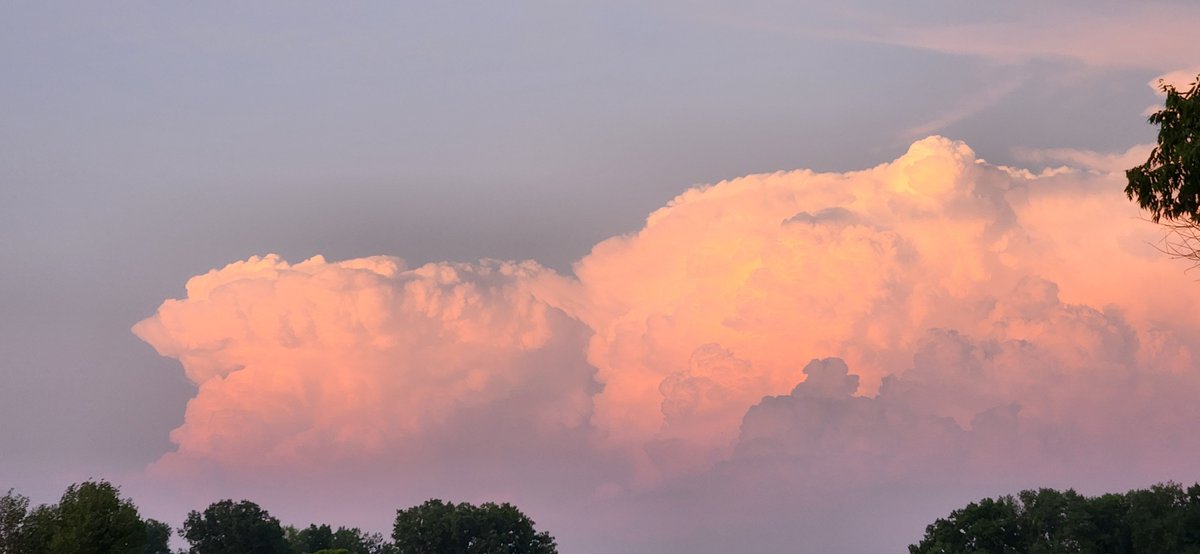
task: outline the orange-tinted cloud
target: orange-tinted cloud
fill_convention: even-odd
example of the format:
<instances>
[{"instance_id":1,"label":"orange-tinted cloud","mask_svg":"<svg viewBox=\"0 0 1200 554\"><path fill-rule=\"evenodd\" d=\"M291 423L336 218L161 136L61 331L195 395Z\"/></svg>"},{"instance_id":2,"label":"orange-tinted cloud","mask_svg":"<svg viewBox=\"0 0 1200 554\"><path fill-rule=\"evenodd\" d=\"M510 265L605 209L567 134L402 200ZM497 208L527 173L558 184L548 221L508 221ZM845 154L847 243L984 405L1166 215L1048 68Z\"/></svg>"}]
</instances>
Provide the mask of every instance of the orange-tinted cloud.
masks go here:
<instances>
[{"instance_id":1,"label":"orange-tinted cloud","mask_svg":"<svg viewBox=\"0 0 1200 554\"><path fill-rule=\"evenodd\" d=\"M522 467L511 490L551 489L536 474L571 457L564 481L633 521L650 491L735 490L766 479L763 495L779 487L858 486L937 479L939 475L1061 478L1083 457L1101 460L1086 474L1181 478L1179 461L1200 455L1200 441L1182 439L1199 413L1183 405L1200 391L1195 362L1200 336L1200 291L1183 266L1153 248L1161 233L1124 196L1120 173L1062 168L1037 173L986 163L965 144L933 136L915 143L900 158L870 169L844 173L784 172L749 176L689 190L649 216L642 230L600 242L565 276L530 262L435 263L412 269L388 256L331 263L318 257L293 265L273 256L251 258L191 279L186 298L167 301L134 331L164 355L179 359L199 389L173 439L180 447L157 464L163 471L290 472L385 464L402 481L406 469L452 459L457 469L446 486L463 487L462 467Z\"/></svg>"},{"instance_id":2,"label":"orange-tinted cloud","mask_svg":"<svg viewBox=\"0 0 1200 554\"><path fill-rule=\"evenodd\" d=\"M936 137L916 142L902 158L866 171L838 174L816 174L804 171L751 176L689 191L652 215L640 232L604 241L577 264L578 285L571 296L576 305L567 309L595 331L588 355L606 389L596 397L595 425L613 442L637 446L658 440L685 440L720 457L737 430L745 409L763 395L782 394L804 378L800 370L813 356L842 356L862 377L861 394L873 394L885 375L902 372L927 329L940 328L991 336L1001 324L1020 341L1045 336L1069 351L1106 344L1069 344L1071 328L1055 320L998 320L998 313L1029 292L1029 280L1062 289L1071 302L1123 310L1136 320L1143 337L1181 325L1195 329L1194 298L1181 269L1148 246L1158 231L1139 219L1112 176L1059 170L1039 175L983 163L967 146ZM1121 271L1097 271L1096 259L1115 264ZM1086 371L1074 358L1063 358L1068 367ZM1128 354L1148 353L1134 344ZM1151 291L1138 284L1161 283Z\"/></svg>"},{"instance_id":3,"label":"orange-tinted cloud","mask_svg":"<svg viewBox=\"0 0 1200 554\"><path fill-rule=\"evenodd\" d=\"M551 432L587 424L594 385L584 364L554 363L556 349L578 350L576 323L538 299L533 286L546 270L532 263L431 264L408 270L398 258L378 257L331 263L318 256L293 266L273 255L235 263L189 280L186 299L165 301L155 316L135 325L134 332L164 355L178 358L199 390L188 405L184 424L171 434L180 449L159 464L207 461L234 468L326 466L383 455L409 456L421 450L421 437L438 433L463 413L503 409L505 418L528 428Z\"/></svg>"}]
</instances>

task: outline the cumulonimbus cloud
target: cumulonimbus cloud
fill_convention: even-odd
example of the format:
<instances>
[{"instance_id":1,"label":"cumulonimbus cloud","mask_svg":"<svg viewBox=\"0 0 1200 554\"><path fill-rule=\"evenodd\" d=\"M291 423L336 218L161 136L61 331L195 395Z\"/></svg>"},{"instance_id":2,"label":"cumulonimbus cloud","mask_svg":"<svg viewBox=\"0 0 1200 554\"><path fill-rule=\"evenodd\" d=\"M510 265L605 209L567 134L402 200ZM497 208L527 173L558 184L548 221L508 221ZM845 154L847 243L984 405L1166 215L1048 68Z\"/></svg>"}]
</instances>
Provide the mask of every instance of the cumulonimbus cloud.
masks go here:
<instances>
[{"instance_id":1,"label":"cumulonimbus cloud","mask_svg":"<svg viewBox=\"0 0 1200 554\"><path fill-rule=\"evenodd\" d=\"M599 243L564 276L531 262L434 263L412 269L390 256L331 262L318 257L292 265L273 255L239 262L189 280L186 298L167 301L133 331L164 355L177 358L199 388L172 440L180 446L158 465L177 472L201 463L231 472L298 471L382 458L397 468L455 435L515 436L525 452L565 434L614 465L587 472L598 498L651 489L667 481L709 483L721 476L788 481L865 483L934 477L940 471L1059 476L1085 455L1103 459L1095 475L1121 467L1148 476L1177 476L1179 461L1200 454L1200 440L1181 440L1198 414L1185 401L1200 391L1194 359L1200 340L1199 290L1182 266L1153 248L1160 232L1124 197L1119 173L1059 169L1038 173L986 163L963 143L932 136L913 144L902 157L869 169L842 173L798 171L753 175L689 190L649 216L643 229Z\"/></svg>"}]
</instances>

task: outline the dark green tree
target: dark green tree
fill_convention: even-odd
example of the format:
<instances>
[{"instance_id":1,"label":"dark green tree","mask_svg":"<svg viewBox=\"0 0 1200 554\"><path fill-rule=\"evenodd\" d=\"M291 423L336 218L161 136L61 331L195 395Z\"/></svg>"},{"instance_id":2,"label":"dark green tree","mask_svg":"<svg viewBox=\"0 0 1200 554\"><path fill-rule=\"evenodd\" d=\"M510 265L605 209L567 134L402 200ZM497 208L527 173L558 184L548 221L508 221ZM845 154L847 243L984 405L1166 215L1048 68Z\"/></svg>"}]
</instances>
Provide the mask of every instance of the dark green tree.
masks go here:
<instances>
[{"instance_id":1,"label":"dark green tree","mask_svg":"<svg viewBox=\"0 0 1200 554\"><path fill-rule=\"evenodd\" d=\"M1156 223L1163 219L1172 220L1200 221L1200 119L1200 76L1188 90L1181 92L1168 83L1159 83L1166 96L1164 108L1149 116L1148 121L1159 126L1157 144L1145 164L1130 169L1126 172L1128 184L1125 191L1129 199L1136 199L1141 208L1148 210Z\"/></svg>"},{"instance_id":2,"label":"dark green tree","mask_svg":"<svg viewBox=\"0 0 1200 554\"><path fill-rule=\"evenodd\" d=\"M342 549L347 550L352 554L395 554L396 551L394 545L384 539L383 535L376 533L366 533L357 528L339 527L333 534L331 545L332 549Z\"/></svg>"},{"instance_id":3,"label":"dark green tree","mask_svg":"<svg viewBox=\"0 0 1200 554\"><path fill-rule=\"evenodd\" d=\"M146 527L132 501L120 497L118 488L105 481L91 482L69 485L57 506L50 508L51 513L42 515L51 519L48 546L49 554L143 554L146 541Z\"/></svg>"},{"instance_id":4,"label":"dark green tree","mask_svg":"<svg viewBox=\"0 0 1200 554\"><path fill-rule=\"evenodd\" d=\"M22 541L25 546L24 552L31 554L47 554L52 537L58 524L57 505L41 505L29 511L23 525L22 534Z\"/></svg>"},{"instance_id":5,"label":"dark green tree","mask_svg":"<svg viewBox=\"0 0 1200 554\"><path fill-rule=\"evenodd\" d=\"M908 547L911 554L1003 554L1007 553L1038 554L1076 553L1093 554L1200 554L1200 484L1184 490L1179 484L1170 483L1123 494L1108 494L1089 499L1070 490L1064 492L1048 489L1021 492L1017 498L1003 497L972 503L927 527L925 536L918 544Z\"/></svg>"},{"instance_id":6,"label":"dark green tree","mask_svg":"<svg viewBox=\"0 0 1200 554\"><path fill-rule=\"evenodd\" d=\"M297 531L293 537L289 537L289 541L294 551L303 554L314 553L319 551L333 548L333 529L328 525L322 525L318 526L314 524L307 528Z\"/></svg>"},{"instance_id":7,"label":"dark green tree","mask_svg":"<svg viewBox=\"0 0 1200 554\"><path fill-rule=\"evenodd\" d=\"M1168 83L1160 83L1161 90L1166 94L1164 108L1149 116L1149 122L1159 126L1157 144L1146 162L1126 171L1127 181L1126 194L1131 199L1136 199L1140 207L1150 212L1151 219L1168 229L1160 249L1172 257L1189 260L1200 267L1200 75L1188 90L1180 91Z\"/></svg>"},{"instance_id":8,"label":"dark green tree","mask_svg":"<svg viewBox=\"0 0 1200 554\"><path fill-rule=\"evenodd\" d=\"M172 554L169 545L169 540L172 533L170 526L165 523L152 519L146 519L144 523L146 531L145 534L146 538L143 550L143 554Z\"/></svg>"},{"instance_id":9,"label":"dark green tree","mask_svg":"<svg viewBox=\"0 0 1200 554\"><path fill-rule=\"evenodd\" d=\"M326 524L319 525L313 524L301 531L289 527L285 534L294 553L305 554L333 551L343 551L347 554L392 554L395 550L390 543L385 542L383 536L376 533L366 533L357 528L338 527L336 531Z\"/></svg>"},{"instance_id":10,"label":"dark green tree","mask_svg":"<svg viewBox=\"0 0 1200 554\"><path fill-rule=\"evenodd\" d=\"M946 519L940 519L926 528L926 536L920 543L909 548L911 554L948 554L952 553L975 554L990 553L1003 554L1024 552L1018 548L1023 544L1022 531L1019 524L1019 508L1014 498L1009 495L994 499L985 499L954 511Z\"/></svg>"},{"instance_id":11,"label":"dark green tree","mask_svg":"<svg viewBox=\"0 0 1200 554\"><path fill-rule=\"evenodd\" d=\"M236 503L231 500L221 500L210 505L203 512L191 511L184 522L181 534L190 544L189 554L288 554L292 551L284 537L284 532L278 520L253 502L244 500Z\"/></svg>"},{"instance_id":12,"label":"dark green tree","mask_svg":"<svg viewBox=\"0 0 1200 554\"><path fill-rule=\"evenodd\" d=\"M26 543L25 522L29 509L29 498L15 493L11 488L0 500L0 554L23 554L31 549Z\"/></svg>"},{"instance_id":13,"label":"dark green tree","mask_svg":"<svg viewBox=\"0 0 1200 554\"><path fill-rule=\"evenodd\" d=\"M394 544L399 554L439 553L450 554L553 554L557 552L555 540L546 532L536 532L533 521L511 504L487 503L477 506L467 503L454 504L432 499L421 505L397 512L393 533Z\"/></svg>"},{"instance_id":14,"label":"dark green tree","mask_svg":"<svg viewBox=\"0 0 1200 554\"><path fill-rule=\"evenodd\" d=\"M89 482L69 486L57 504L39 506L30 510L28 498L10 491L0 499L0 554L62 554L91 553L170 554L168 543L171 531L166 524L151 519L143 521L131 500L120 497L119 489L106 481Z\"/></svg>"},{"instance_id":15,"label":"dark green tree","mask_svg":"<svg viewBox=\"0 0 1200 554\"><path fill-rule=\"evenodd\" d=\"M1086 505L1088 500L1071 489L1064 492L1051 489L1044 488L1036 491L1029 490L1021 492L1018 496L1020 507L1018 520L1023 543L1029 546L1029 554L1053 554L1063 552L1075 552L1083 546L1081 540L1087 539L1093 531L1090 526Z\"/></svg>"},{"instance_id":16,"label":"dark green tree","mask_svg":"<svg viewBox=\"0 0 1200 554\"><path fill-rule=\"evenodd\" d=\"M1081 519L1075 529L1082 545L1080 552L1100 552L1116 554L1128 554L1133 552L1131 533L1126 516L1129 510L1128 500L1125 494L1115 494L1111 493L1085 500L1083 508L1085 513L1081 516L1076 515L1077 520Z\"/></svg>"},{"instance_id":17,"label":"dark green tree","mask_svg":"<svg viewBox=\"0 0 1200 554\"><path fill-rule=\"evenodd\" d=\"M1134 490L1126 494L1128 509L1124 517L1131 532L1130 541L1133 552L1166 552L1181 553L1191 551L1184 546L1183 522L1185 494L1181 487L1173 485L1157 485L1147 490Z\"/></svg>"}]
</instances>

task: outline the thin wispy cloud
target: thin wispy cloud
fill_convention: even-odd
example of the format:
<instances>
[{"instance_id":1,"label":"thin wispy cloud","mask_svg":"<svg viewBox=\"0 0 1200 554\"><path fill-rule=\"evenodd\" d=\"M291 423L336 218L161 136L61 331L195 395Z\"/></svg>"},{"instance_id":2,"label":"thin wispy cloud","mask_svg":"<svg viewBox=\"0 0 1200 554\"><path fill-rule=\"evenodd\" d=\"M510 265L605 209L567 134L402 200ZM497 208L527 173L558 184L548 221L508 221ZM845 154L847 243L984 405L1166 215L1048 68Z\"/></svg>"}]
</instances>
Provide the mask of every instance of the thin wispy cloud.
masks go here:
<instances>
[{"instance_id":1,"label":"thin wispy cloud","mask_svg":"<svg viewBox=\"0 0 1200 554\"><path fill-rule=\"evenodd\" d=\"M1065 148L1043 149L1015 148L1013 154L1017 159L1030 164L1060 164L1070 167L1124 175L1125 170L1145 162L1153 148L1153 144L1139 144L1131 147L1123 152L1111 153L1098 152L1090 150Z\"/></svg>"},{"instance_id":2,"label":"thin wispy cloud","mask_svg":"<svg viewBox=\"0 0 1200 554\"><path fill-rule=\"evenodd\" d=\"M1095 67L1143 69L1165 71L1193 63L1200 53L1200 47L1190 38L1194 32L1191 23L1200 14L1200 9L1190 4L1165 5L1144 3L1134 4L1109 3L1084 13L1061 6L1044 6L1046 10L1025 14L1013 20L996 22L894 25L856 35L859 39L982 58L1008 64L1037 60L1076 62Z\"/></svg>"},{"instance_id":3,"label":"thin wispy cloud","mask_svg":"<svg viewBox=\"0 0 1200 554\"><path fill-rule=\"evenodd\" d=\"M989 82L981 89L975 93L958 100L957 104L933 119L915 126L907 130L905 134L908 139L927 135L941 131L948 127L997 105L1004 101L1007 97L1026 83L1028 78L1020 77L1013 77Z\"/></svg>"}]
</instances>

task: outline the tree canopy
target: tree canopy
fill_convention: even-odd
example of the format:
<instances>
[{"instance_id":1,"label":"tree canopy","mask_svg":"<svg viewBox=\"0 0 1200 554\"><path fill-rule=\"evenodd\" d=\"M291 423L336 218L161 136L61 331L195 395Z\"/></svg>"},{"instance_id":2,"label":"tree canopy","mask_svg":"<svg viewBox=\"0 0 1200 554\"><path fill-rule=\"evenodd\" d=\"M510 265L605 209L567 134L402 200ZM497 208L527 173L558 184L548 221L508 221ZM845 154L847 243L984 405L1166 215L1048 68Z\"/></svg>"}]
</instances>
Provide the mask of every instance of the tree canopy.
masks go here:
<instances>
[{"instance_id":1,"label":"tree canopy","mask_svg":"<svg viewBox=\"0 0 1200 554\"><path fill-rule=\"evenodd\" d=\"M183 523L182 535L191 545L189 554L291 554L291 550L284 537L284 531L278 520L255 503L247 500L236 502L227 499L213 503L202 512L191 511Z\"/></svg>"},{"instance_id":2,"label":"tree canopy","mask_svg":"<svg viewBox=\"0 0 1200 554\"><path fill-rule=\"evenodd\" d=\"M922 541L908 548L911 554L1047 554L1071 552L1093 554L1200 554L1200 484L1184 489L1178 484L1169 483L1122 494L1107 494L1091 498L1080 495L1073 490L1061 491L1046 489L1022 491L1017 497L1007 496L971 503L928 526Z\"/></svg>"},{"instance_id":3,"label":"tree canopy","mask_svg":"<svg viewBox=\"0 0 1200 554\"><path fill-rule=\"evenodd\" d=\"M555 540L549 533L536 531L532 520L511 504L485 503L479 506L466 503L455 504L432 498L419 506L397 512L393 535L398 554L418 554L435 552L445 554L553 554L557 552Z\"/></svg>"},{"instance_id":4,"label":"tree canopy","mask_svg":"<svg viewBox=\"0 0 1200 554\"><path fill-rule=\"evenodd\" d=\"M1125 191L1129 199L1136 199L1140 207L1149 211L1154 222L1183 220L1192 223L1200 223L1200 76L1187 90L1180 92L1172 84L1160 83L1161 90L1166 94L1165 107L1149 116L1148 121L1159 126L1158 142L1145 164L1129 169L1126 173L1128 184Z\"/></svg>"},{"instance_id":5,"label":"tree canopy","mask_svg":"<svg viewBox=\"0 0 1200 554\"><path fill-rule=\"evenodd\" d=\"M339 527L335 530L327 524L318 525L312 524L306 528L298 530L289 526L284 531L293 552L299 554L391 554L395 551L393 546L385 541L382 535L375 533L366 533L357 528Z\"/></svg>"},{"instance_id":6,"label":"tree canopy","mask_svg":"<svg viewBox=\"0 0 1200 554\"><path fill-rule=\"evenodd\" d=\"M10 489L0 500L0 554L18 554L30 550L25 543L27 534L25 524L28 513L29 499L19 494Z\"/></svg>"},{"instance_id":7,"label":"tree canopy","mask_svg":"<svg viewBox=\"0 0 1200 554\"><path fill-rule=\"evenodd\" d=\"M105 481L95 482L86 482L68 487L57 507L49 545L51 554L84 553L106 554L115 553L143 554L146 536L145 525L140 517L137 509L130 500L121 498L116 487Z\"/></svg>"},{"instance_id":8,"label":"tree canopy","mask_svg":"<svg viewBox=\"0 0 1200 554\"><path fill-rule=\"evenodd\" d=\"M178 533L191 545L176 554L396 554L400 553L445 554L556 554L556 543L549 533L535 531L533 521L513 505L489 503L478 505L448 503L437 499L397 512L391 542L381 534L365 532L357 528L313 524L301 529L285 526L255 502L224 500L212 503L202 511L190 511ZM11 490L0 498L0 554L172 554L169 544L172 528L164 522L142 518L132 500L120 496L119 488L105 481L89 481L69 486L58 503L30 507L30 499Z\"/></svg>"},{"instance_id":9,"label":"tree canopy","mask_svg":"<svg viewBox=\"0 0 1200 554\"><path fill-rule=\"evenodd\" d=\"M121 497L118 488L105 481L89 481L69 486L57 504L40 506L29 510L29 499L11 491L0 499L0 554L169 554L168 540L171 532L169 527L152 519L143 521L131 500Z\"/></svg>"}]
</instances>

